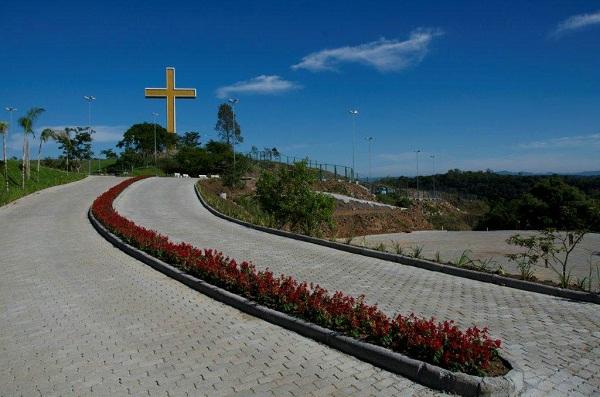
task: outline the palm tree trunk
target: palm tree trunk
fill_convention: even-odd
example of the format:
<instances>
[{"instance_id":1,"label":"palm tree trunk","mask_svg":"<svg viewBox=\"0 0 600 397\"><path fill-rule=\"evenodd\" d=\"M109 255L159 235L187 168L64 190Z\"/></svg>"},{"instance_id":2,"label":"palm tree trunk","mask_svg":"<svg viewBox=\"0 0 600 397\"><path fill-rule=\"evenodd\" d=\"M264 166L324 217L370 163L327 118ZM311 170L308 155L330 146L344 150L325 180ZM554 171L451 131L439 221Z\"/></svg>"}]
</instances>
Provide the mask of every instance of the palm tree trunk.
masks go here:
<instances>
[{"instance_id":1,"label":"palm tree trunk","mask_svg":"<svg viewBox=\"0 0 600 397\"><path fill-rule=\"evenodd\" d=\"M27 136L26 141L26 174L28 181L30 178L31 168L30 157L30 153L29 140Z\"/></svg>"},{"instance_id":2,"label":"palm tree trunk","mask_svg":"<svg viewBox=\"0 0 600 397\"><path fill-rule=\"evenodd\" d=\"M39 183L40 164L40 160L42 145L42 141L40 136L40 142L38 151L37 164L37 179Z\"/></svg>"},{"instance_id":3,"label":"palm tree trunk","mask_svg":"<svg viewBox=\"0 0 600 397\"><path fill-rule=\"evenodd\" d=\"M5 177L6 189L7 193L9 191L8 172L7 160L6 143L7 138L6 137L8 131L3 134L3 151L4 169Z\"/></svg>"},{"instance_id":4,"label":"palm tree trunk","mask_svg":"<svg viewBox=\"0 0 600 397\"><path fill-rule=\"evenodd\" d=\"M25 163L26 159L25 155L26 145L26 133L24 136L23 146L22 161L22 188L24 191L25 187Z\"/></svg>"}]
</instances>

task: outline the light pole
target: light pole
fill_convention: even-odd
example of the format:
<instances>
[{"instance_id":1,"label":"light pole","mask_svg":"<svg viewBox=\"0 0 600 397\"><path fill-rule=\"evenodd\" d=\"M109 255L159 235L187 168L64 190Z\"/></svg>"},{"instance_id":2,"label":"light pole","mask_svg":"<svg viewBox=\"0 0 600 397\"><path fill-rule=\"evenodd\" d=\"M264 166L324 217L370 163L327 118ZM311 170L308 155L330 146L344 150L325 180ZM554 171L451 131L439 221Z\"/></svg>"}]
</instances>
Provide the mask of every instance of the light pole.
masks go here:
<instances>
[{"instance_id":1,"label":"light pole","mask_svg":"<svg viewBox=\"0 0 600 397\"><path fill-rule=\"evenodd\" d=\"M370 182L371 176L372 163L371 160L371 147L372 141L375 139L372 137L366 137L368 138L364 138L368 141L368 145L369 163L369 172L367 182Z\"/></svg>"},{"instance_id":2,"label":"light pole","mask_svg":"<svg viewBox=\"0 0 600 397\"><path fill-rule=\"evenodd\" d=\"M416 155L416 176L417 194L417 200L421 199L420 198L419 185L419 154L421 151L420 149L415 151Z\"/></svg>"},{"instance_id":3,"label":"light pole","mask_svg":"<svg viewBox=\"0 0 600 397\"><path fill-rule=\"evenodd\" d=\"M12 128L13 112L19 110L13 107L6 107L5 110L10 113L9 114L9 127L5 134L3 134L3 140L4 138L3 147L3 158L5 161L4 168L5 166L5 172L6 190L8 193L9 189L8 174L7 155L6 146L7 136L11 128Z\"/></svg>"},{"instance_id":4,"label":"light pole","mask_svg":"<svg viewBox=\"0 0 600 397\"><path fill-rule=\"evenodd\" d=\"M154 120L154 161L155 169L157 166L157 139L156 130L157 126L156 119L158 115L158 113L154 112L152 113Z\"/></svg>"},{"instance_id":5,"label":"light pole","mask_svg":"<svg viewBox=\"0 0 600 397\"><path fill-rule=\"evenodd\" d=\"M434 200L436 198L436 194L435 179L436 168L435 167L435 155L431 155L430 157L432 160L433 173L432 174L433 193Z\"/></svg>"},{"instance_id":6,"label":"light pole","mask_svg":"<svg viewBox=\"0 0 600 397\"><path fill-rule=\"evenodd\" d=\"M92 131L91 120L91 106L92 102L97 99L95 97L90 95L91 96L86 96L82 97L88 102L88 124L90 136L91 136ZM91 153L90 156L88 163L89 167L88 168L88 175L92 174L91 173Z\"/></svg>"},{"instance_id":7,"label":"light pole","mask_svg":"<svg viewBox=\"0 0 600 397\"><path fill-rule=\"evenodd\" d=\"M231 103L233 118L233 134L232 139L233 161L233 170L235 174L236 160L235 142L236 138L236 123L235 110L235 106L238 102L239 104L239 99L235 98L229 98L227 102Z\"/></svg>"},{"instance_id":8,"label":"light pole","mask_svg":"<svg viewBox=\"0 0 600 397\"><path fill-rule=\"evenodd\" d=\"M348 111L351 116L353 121L353 127L352 148L352 178L354 181L355 165L355 147L356 125L356 118L359 114L359 113L358 109L352 109Z\"/></svg>"}]
</instances>

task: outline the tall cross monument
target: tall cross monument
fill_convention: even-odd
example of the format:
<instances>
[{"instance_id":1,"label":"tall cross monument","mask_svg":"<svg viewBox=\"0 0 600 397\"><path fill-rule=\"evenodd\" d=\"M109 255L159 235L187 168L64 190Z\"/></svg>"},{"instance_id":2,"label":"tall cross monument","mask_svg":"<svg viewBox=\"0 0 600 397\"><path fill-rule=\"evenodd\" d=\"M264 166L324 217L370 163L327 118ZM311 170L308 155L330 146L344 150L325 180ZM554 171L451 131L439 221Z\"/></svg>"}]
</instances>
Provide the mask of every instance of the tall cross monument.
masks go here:
<instances>
[{"instance_id":1,"label":"tall cross monument","mask_svg":"<svg viewBox=\"0 0 600 397\"><path fill-rule=\"evenodd\" d=\"M192 88L175 88L175 68L171 67L166 67L166 88L145 88L145 98L166 98L167 133L176 133L176 109L175 102L176 98L185 98L192 99L196 98L196 89Z\"/></svg>"}]
</instances>

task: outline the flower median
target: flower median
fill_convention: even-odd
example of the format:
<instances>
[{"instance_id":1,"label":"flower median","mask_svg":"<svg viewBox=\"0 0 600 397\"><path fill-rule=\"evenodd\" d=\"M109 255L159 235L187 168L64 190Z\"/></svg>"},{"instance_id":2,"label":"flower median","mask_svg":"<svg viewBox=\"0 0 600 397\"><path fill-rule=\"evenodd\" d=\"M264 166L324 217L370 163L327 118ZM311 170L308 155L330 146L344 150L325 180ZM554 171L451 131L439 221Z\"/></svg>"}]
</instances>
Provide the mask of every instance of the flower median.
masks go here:
<instances>
[{"instance_id":1,"label":"flower median","mask_svg":"<svg viewBox=\"0 0 600 397\"><path fill-rule=\"evenodd\" d=\"M392 319L375 306L364 303L364 295L357 297L348 296L338 291L332 294L318 285L309 284L284 275L276 276L270 270L258 271L253 264L246 261L239 263L215 250L198 248L186 243L174 243L166 236L140 226L118 214L113 207L113 202L122 191L133 183L146 177L138 177L126 180L108 190L97 198L92 205L93 216L109 230L131 245L210 283L269 307L344 334L362 341L382 346L415 359L421 360L451 370L479 376L506 372L498 354L501 342L490 338L487 328L472 327L462 331L451 321L437 322L433 319L421 318L413 314L406 316L399 314Z\"/></svg>"}]
</instances>

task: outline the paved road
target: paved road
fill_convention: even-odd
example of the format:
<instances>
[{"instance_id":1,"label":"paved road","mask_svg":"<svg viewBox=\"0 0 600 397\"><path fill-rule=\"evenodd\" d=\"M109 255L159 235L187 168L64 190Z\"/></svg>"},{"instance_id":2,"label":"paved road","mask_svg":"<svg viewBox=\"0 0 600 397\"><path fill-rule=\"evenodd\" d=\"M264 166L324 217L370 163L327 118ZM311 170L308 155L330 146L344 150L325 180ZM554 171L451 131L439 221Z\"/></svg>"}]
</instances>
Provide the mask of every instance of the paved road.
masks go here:
<instances>
[{"instance_id":1,"label":"paved road","mask_svg":"<svg viewBox=\"0 0 600 397\"><path fill-rule=\"evenodd\" d=\"M472 325L487 326L492 330L493 336L501 338L505 344L504 354L524 368L528 395L600 395L600 306L569 301L562 299L479 282L360 256L260 232L225 221L212 215L201 206L193 191L194 180L166 178L152 178L132 185L117 200L116 207L121 213L140 224L167 234L176 240L187 241L201 247L216 248L235 258L252 260L259 268L268 267L275 271L295 276L299 279L314 281L331 290L341 290L351 294L365 293L369 302L378 304L382 309L392 314L396 312L413 312L442 319L454 319L463 327Z\"/></svg>"},{"instance_id":2,"label":"paved road","mask_svg":"<svg viewBox=\"0 0 600 397\"><path fill-rule=\"evenodd\" d=\"M93 198L120 180L110 177L91 177L79 182L45 190L0 209L0 396L106 395L164 396L203 395L364 395L431 395L430 390L298 335L250 316L203 296L117 250L99 236L87 221L86 212Z\"/></svg>"},{"instance_id":3,"label":"paved road","mask_svg":"<svg viewBox=\"0 0 600 397\"><path fill-rule=\"evenodd\" d=\"M537 234L533 232L510 230L499 231L417 231L409 233L395 233L363 236L353 239L353 244L375 247L383 243L389 251L395 252L395 243L399 244L405 252L411 253L413 248L419 246L423 248L423 256L427 258L435 258L436 252L440 254L441 259L446 261L450 260L455 261L466 249L470 250L472 259L479 259L484 260L492 258L498 264L490 264L491 270L501 264L504 270L510 273L519 274L517 266L506 258L506 254L524 251L506 243L507 239L514 234L531 235ZM582 241L570 255L569 268L572 272L573 281L590 276L589 260L600 266L600 233L591 233L586 235ZM534 268L536 276L542 279L559 280L556 274L551 268L547 268L541 263ZM592 288L596 290L600 289L599 282L595 267L592 267Z\"/></svg>"}]
</instances>

